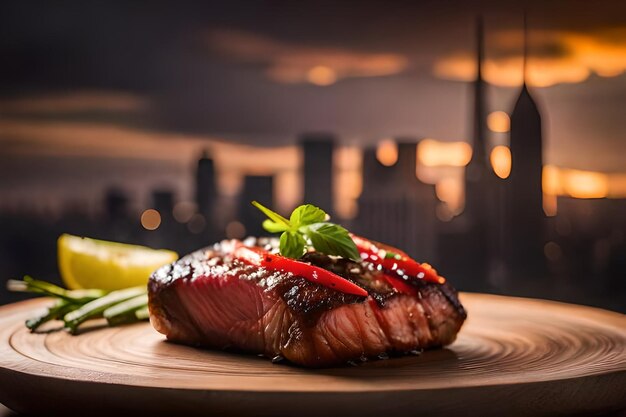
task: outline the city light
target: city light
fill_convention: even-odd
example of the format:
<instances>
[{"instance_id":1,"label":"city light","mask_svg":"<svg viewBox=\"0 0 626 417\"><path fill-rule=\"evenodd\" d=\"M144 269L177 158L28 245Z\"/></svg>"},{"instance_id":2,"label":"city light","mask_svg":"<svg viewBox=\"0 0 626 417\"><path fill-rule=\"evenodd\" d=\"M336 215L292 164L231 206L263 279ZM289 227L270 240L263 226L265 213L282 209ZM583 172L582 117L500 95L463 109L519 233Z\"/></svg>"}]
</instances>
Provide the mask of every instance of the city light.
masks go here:
<instances>
[{"instance_id":1,"label":"city light","mask_svg":"<svg viewBox=\"0 0 626 417\"><path fill-rule=\"evenodd\" d=\"M174 206L173 211L173 216L176 221L180 223L187 223L191 218L197 209L196 204L192 202L185 201L179 202Z\"/></svg>"},{"instance_id":2,"label":"city light","mask_svg":"<svg viewBox=\"0 0 626 417\"><path fill-rule=\"evenodd\" d=\"M277 209L281 211L290 211L302 201L303 197L302 180L302 176L299 170L288 169L279 171L275 174L275 184L274 188L275 196L275 201Z\"/></svg>"},{"instance_id":3,"label":"city light","mask_svg":"<svg viewBox=\"0 0 626 417\"><path fill-rule=\"evenodd\" d=\"M436 183L435 188L436 195L439 200L446 203L447 209L451 215L456 215L462 212L464 200L464 187L463 182L459 179L451 177L441 179L441 180Z\"/></svg>"},{"instance_id":4,"label":"city light","mask_svg":"<svg viewBox=\"0 0 626 417\"><path fill-rule=\"evenodd\" d=\"M362 164L363 154L361 149L356 146L344 146L336 149L333 159L335 170L335 180L333 185L334 207L336 214L341 217L347 219L351 219L355 217L357 213L357 200L361 194L363 189L363 181Z\"/></svg>"},{"instance_id":5,"label":"city light","mask_svg":"<svg viewBox=\"0 0 626 417\"><path fill-rule=\"evenodd\" d=\"M494 132L499 133L507 133L510 129L510 120L509 116L506 112L502 111L494 111L487 116L487 124L489 129Z\"/></svg>"},{"instance_id":6,"label":"city light","mask_svg":"<svg viewBox=\"0 0 626 417\"><path fill-rule=\"evenodd\" d=\"M227 239L241 239L245 236L246 232L246 228L241 222L237 221L230 221L226 226L225 231Z\"/></svg>"},{"instance_id":7,"label":"city light","mask_svg":"<svg viewBox=\"0 0 626 417\"><path fill-rule=\"evenodd\" d=\"M560 247L556 242L551 241L547 243L546 243L544 247L544 253L546 257L548 260L553 262L557 261L561 258L562 254L562 251Z\"/></svg>"},{"instance_id":8,"label":"city light","mask_svg":"<svg viewBox=\"0 0 626 417\"><path fill-rule=\"evenodd\" d=\"M382 165L387 166L393 166L397 162L398 156L397 143L392 139L385 139L380 141L377 147L376 152L376 158Z\"/></svg>"},{"instance_id":9,"label":"city light","mask_svg":"<svg viewBox=\"0 0 626 417\"><path fill-rule=\"evenodd\" d=\"M337 81L337 74L332 68L325 66L320 65L312 68L307 72L307 81L313 84L320 86L327 86L333 84Z\"/></svg>"},{"instance_id":10,"label":"city light","mask_svg":"<svg viewBox=\"0 0 626 417\"><path fill-rule=\"evenodd\" d=\"M141 215L140 219L142 227L147 230L154 230L158 229L161 223L161 215L157 210L153 209L146 209Z\"/></svg>"},{"instance_id":11,"label":"city light","mask_svg":"<svg viewBox=\"0 0 626 417\"><path fill-rule=\"evenodd\" d=\"M561 172L564 191L570 196L576 198L603 198L607 196L608 192L608 186L607 175L597 172L574 170L565 170Z\"/></svg>"},{"instance_id":12,"label":"city light","mask_svg":"<svg viewBox=\"0 0 626 417\"><path fill-rule=\"evenodd\" d=\"M607 179L608 186L608 193L607 197L612 198L626 198L626 174L622 173L613 173L607 174L608 180Z\"/></svg>"},{"instance_id":13,"label":"city light","mask_svg":"<svg viewBox=\"0 0 626 417\"><path fill-rule=\"evenodd\" d=\"M338 216L347 219L351 219L355 217L357 213L357 201L363 190L363 177L360 170L347 170L343 171L337 172L335 176L334 193L337 198L334 204L334 208Z\"/></svg>"},{"instance_id":14,"label":"city light","mask_svg":"<svg viewBox=\"0 0 626 417\"><path fill-rule=\"evenodd\" d=\"M455 142L448 142L431 139L422 139L418 145L418 158L421 164L431 167L438 166L464 166L468 164L471 159L472 153L471 146L466 142L457 141Z\"/></svg>"},{"instance_id":15,"label":"city light","mask_svg":"<svg viewBox=\"0 0 626 417\"><path fill-rule=\"evenodd\" d=\"M558 200L557 195L553 194L548 194L544 192L543 194L543 198L542 202L543 210L546 216L552 217L557 215L558 204Z\"/></svg>"},{"instance_id":16,"label":"city light","mask_svg":"<svg viewBox=\"0 0 626 417\"><path fill-rule=\"evenodd\" d=\"M197 213L192 216L192 217L188 223L187 222L187 227L190 232L194 234L198 234L204 231L206 224L206 220L203 215Z\"/></svg>"},{"instance_id":17,"label":"city light","mask_svg":"<svg viewBox=\"0 0 626 417\"><path fill-rule=\"evenodd\" d=\"M544 165L542 172L542 187L544 194L556 196L557 195L563 195L563 190L561 184L560 173L560 169L553 165Z\"/></svg>"},{"instance_id":18,"label":"city light","mask_svg":"<svg viewBox=\"0 0 626 417\"><path fill-rule=\"evenodd\" d=\"M499 178L506 179L510 175L511 169L511 154L510 149L506 146L500 145L493 148L490 154L490 161L493 169L495 173Z\"/></svg>"},{"instance_id":19,"label":"city light","mask_svg":"<svg viewBox=\"0 0 626 417\"><path fill-rule=\"evenodd\" d=\"M546 165L543 169L543 173L542 184L544 193L551 195L563 195L575 198L606 198L612 191L609 186L615 184L615 188L618 188L619 181L614 180L610 182L611 176L598 172L560 168L552 165Z\"/></svg>"}]
</instances>

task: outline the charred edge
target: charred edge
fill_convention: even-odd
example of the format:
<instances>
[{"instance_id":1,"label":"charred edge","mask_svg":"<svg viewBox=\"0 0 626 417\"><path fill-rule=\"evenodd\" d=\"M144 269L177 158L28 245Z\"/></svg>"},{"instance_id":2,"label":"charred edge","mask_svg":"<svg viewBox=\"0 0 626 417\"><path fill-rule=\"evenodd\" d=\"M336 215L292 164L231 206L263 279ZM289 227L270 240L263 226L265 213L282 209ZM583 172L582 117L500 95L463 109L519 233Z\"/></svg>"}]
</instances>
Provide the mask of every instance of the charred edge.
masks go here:
<instances>
[{"instance_id":1,"label":"charred edge","mask_svg":"<svg viewBox=\"0 0 626 417\"><path fill-rule=\"evenodd\" d=\"M447 283L443 284L437 284L439 288L443 294L450 303L456 310L459 315L464 321L467 317L467 313L460 301L458 297L458 292L450 284Z\"/></svg>"}]
</instances>

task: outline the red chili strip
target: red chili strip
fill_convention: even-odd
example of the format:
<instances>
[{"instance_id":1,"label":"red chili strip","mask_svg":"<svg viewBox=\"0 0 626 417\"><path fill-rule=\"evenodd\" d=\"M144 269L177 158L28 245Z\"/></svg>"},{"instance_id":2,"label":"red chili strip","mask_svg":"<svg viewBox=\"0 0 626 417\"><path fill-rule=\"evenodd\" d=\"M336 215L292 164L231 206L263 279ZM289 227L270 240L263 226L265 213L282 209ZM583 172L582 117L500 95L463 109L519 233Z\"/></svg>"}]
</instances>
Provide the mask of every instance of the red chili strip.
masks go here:
<instances>
[{"instance_id":1,"label":"red chili strip","mask_svg":"<svg viewBox=\"0 0 626 417\"><path fill-rule=\"evenodd\" d=\"M394 247L376 242L370 241L362 237L351 234L351 236L360 253L363 260L368 261L380 266L388 273L394 273L401 277L405 276L409 278L418 279L422 279L427 281L441 284L445 283L445 278L438 275L436 270L426 263L421 264L411 258L404 252Z\"/></svg>"},{"instance_id":2,"label":"red chili strip","mask_svg":"<svg viewBox=\"0 0 626 417\"><path fill-rule=\"evenodd\" d=\"M325 269L303 262L299 261L276 254L272 254L258 247L251 247L241 246L234 250L234 256L248 263L256 266L278 271L290 272L297 276L300 276L310 281L344 293L367 297L368 295L367 291L353 283Z\"/></svg>"},{"instance_id":3,"label":"red chili strip","mask_svg":"<svg viewBox=\"0 0 626 417\"><path fill-rule=\"evenodd\" d=\"M411 295L416 296L418 292L417 287L413 286L408 283L402 278L398 276L390 275L384 272L382 275L386 282L394 288L397 292Z\"/></svg>"}]
</instances>

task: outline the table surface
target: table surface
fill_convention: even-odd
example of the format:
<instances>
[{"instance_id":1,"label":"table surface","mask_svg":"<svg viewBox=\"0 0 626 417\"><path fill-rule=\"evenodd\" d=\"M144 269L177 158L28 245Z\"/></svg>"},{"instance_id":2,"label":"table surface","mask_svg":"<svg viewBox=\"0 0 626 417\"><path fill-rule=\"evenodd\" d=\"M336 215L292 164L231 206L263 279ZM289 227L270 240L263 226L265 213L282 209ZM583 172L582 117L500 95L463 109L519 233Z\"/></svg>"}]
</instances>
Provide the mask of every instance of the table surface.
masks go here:
<instances>
[{"instance_id":1,"label":"table surface","mask_svg":"<svg viewBox=\"0 0 626 417\"><path fill-rule=\"evenodd\" d=\"M3 388L1 401L23 410L43 412L53 406L63 410L70 403L84 407L126 406L130 397L137 406L182 413L197 411L210 412L228 410L231 415L253 414L261 408L268 414L279 406L283 410L302 409L304 414L318 415L320 406L331 413L345 411L356 415L355 404L366 414L387 407L413 411L431 407L440 414L450 411L450 407L463 405L464 410L502 411L510 407L526 407L526 413L591 410L600 411L609 404L613 410L626 405L626 315L579 306L536 300L463 293L461 299L469 311L469 318L455 343L446 349L425 352L422 356L370 362L357 367L339 368L315 371L284 365L275 365L254 356L204 350L168 343L146 323L88 331L76 337L62 332L31 334L23 327L23 320L45 306L46 300L35 300L0 308L0 384ZM36 404L20 401L20 393L34 387L44 394ZM492 401L506 396L507 401ZM65 397L72 401L58 401Z\"/></svg>"}]
</instances>

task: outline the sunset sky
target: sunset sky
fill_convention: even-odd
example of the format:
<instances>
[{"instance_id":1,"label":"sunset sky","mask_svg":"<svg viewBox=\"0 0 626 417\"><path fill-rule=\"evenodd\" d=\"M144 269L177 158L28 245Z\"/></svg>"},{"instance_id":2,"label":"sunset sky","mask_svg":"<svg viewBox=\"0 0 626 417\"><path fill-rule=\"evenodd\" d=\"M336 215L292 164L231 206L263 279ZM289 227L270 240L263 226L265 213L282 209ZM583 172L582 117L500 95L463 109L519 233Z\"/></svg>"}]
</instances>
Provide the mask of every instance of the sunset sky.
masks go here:
<instances>
[{"instance_id":1,"label":"sunset sky","mask_svg":"<svg viewBox=\"0 0 626 417\"><path fill-rule=\"evenodd\" d=\"M490 84L488 110L510 112L522 79L522 12L527 9L529 30L528 82L545 116L545 163L563 168L626 174L626 3L613 1L485 2L441 1L401 2L291 2L287 1L198 3L125 2L88 4L72 0L63 4L14 2L0 6L0 167L0 195L21 201L96 200L108 185L123 185L143 200L152 186L175 187L188 198L192 166L203 147L211 150L216 158L223 190L235 190L242 173L278 173L278 187L297 189L299 156L293 145L302 131L329 131L338 135L343 149L338 157L347 182L359 163L352 148L373 145L388 137L433 138L440 141L468 141L471 130L471 81L475 75L473 61L475 16L483 14L486 33L485 77ZM492 133L493 145L507 144L507 133ZM281 197L286 207L299 197L297 192ZM252 147L272 148L261 152Z\"/></svg>"}]
</instances>

